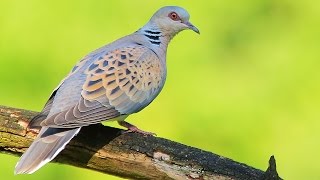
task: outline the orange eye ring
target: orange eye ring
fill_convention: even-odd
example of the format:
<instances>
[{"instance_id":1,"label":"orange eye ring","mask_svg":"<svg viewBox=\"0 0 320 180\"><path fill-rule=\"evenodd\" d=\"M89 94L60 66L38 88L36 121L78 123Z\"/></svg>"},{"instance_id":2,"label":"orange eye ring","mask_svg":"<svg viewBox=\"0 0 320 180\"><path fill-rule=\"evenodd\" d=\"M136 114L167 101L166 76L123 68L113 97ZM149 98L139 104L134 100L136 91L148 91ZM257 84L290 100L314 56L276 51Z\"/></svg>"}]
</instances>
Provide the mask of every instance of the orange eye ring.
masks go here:
<instances>
[{"instance_id":1,"label":"orange eye ring","mask_svg":"<svg viewBox=\"0 0 320 180\"><path fill-rule=\"evenodd\" d=\"M176 12L171 12L171 14L170 12L168 16L173 20L176 21L180 20L180 18Z\"/></svg>"}]
</instances>

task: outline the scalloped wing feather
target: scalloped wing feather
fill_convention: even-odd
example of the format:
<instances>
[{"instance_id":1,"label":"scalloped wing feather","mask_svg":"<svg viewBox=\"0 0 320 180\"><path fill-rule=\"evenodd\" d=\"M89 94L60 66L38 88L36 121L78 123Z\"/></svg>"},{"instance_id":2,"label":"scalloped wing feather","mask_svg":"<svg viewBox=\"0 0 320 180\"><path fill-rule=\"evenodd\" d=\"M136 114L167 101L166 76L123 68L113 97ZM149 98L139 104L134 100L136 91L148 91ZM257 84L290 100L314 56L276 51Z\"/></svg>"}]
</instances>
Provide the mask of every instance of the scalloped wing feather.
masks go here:
<instances>
[{"instance_id":1,"label":"scalloped wing feather","mask_svg":"<svg viewBox=\"0 0 320 180\"><path fill-rule=\"evenodd\" d=\"M122 120L128 115L139 111L148 105L158 94L162 88L164 81L164 76L165 70L157 56L153 51L143 46L136 45L113 50L100 56L92 63L88 67L83 73L86 74L86 79L82 87L81 98L77 104L65 110L55 114L46 119L41 122L40 126L71 128L85 126L92 124L98 123L105 120Z\"/></svg>"}]
</instances>

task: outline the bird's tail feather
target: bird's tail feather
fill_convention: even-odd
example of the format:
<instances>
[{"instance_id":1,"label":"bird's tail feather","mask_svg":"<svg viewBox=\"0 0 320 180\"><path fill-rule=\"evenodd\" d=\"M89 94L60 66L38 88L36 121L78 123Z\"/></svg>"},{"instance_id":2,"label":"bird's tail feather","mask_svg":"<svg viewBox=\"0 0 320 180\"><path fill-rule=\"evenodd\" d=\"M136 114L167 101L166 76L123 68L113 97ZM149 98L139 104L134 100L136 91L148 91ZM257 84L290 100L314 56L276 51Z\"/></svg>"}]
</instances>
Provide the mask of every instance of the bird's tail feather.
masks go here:
<instances>
[{"instance_id":1,"label":"bird's tail feather","mask_svg":"<svg viewBox=\"0 0 320 180\"><path fill-rule=\"evenodd\" d=\"M15 174L30 174L34 172L53 159L63 150L66 145L80 130L80 128L71 129L59 128L51 128L43 127L40 132L37 138L22 156L17 164L15 168Z\"/></svg>"}]
</instances>

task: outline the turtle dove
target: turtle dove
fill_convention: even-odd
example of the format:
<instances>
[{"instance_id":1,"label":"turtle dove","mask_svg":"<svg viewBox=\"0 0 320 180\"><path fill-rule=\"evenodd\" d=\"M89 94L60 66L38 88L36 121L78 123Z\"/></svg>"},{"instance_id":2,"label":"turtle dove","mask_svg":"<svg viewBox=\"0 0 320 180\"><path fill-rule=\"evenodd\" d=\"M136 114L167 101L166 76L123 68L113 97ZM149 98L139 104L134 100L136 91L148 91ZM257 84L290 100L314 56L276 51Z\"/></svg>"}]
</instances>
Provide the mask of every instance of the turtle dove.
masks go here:
<instances>
[{"instance_id":1,"label":"turtle dove","mask_svg":"<svg viewBox=\"0 0 320 180\"><path fill-rule=\"evenodd\" d=\"M127 127L129 132L139 132L145 134L153 134L140 130L135 126L123 120L131 114L138 112L150 104L160 92L164 85L166 77L166 53L168 44L173 37L182 30L189 29L199 33L199 30L189 22L189 14L185 9L175 6L167 6L158 10L152 17L147 24L134 33L117 40L92 52L77 63L67 77L62 80L58 87L54 90L41 113L32 119L29 125L29 128L40 127L41 129L37 137L20 159L15 168L15 174L21 174L26 173L31 174L56 157L64 148L69 141L80 131L81 127L106 121L118 121L120 125Z\"/></svg>"}]
</instances>

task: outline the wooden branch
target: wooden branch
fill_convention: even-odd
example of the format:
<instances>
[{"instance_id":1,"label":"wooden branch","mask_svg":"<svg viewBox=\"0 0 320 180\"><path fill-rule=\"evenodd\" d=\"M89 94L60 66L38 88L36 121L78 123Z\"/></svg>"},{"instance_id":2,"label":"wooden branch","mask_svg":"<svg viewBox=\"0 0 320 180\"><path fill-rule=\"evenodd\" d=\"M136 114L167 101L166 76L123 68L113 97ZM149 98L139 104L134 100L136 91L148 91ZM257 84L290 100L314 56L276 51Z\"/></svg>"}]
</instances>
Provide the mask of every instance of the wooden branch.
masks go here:
<instances>
[{"instance_id":1,"label":"wooden branch","mask_svg":"<svg viewBox=\"0 0 320 180\"><path fill-rule=\"evenodd\" d=\"M265 172L246 165L218 155L158 137L145 137L139 134L131 133L121 134L121 129L107 127L100 124L82 128L81 132L67 145L66 149L61 152L54 161L75 166L94 170L109 174L132 179L220 179L261 180L277 180L281 179L276 172L276 165L273 156L270 159L268 170ZM0 106L0 152L16 155L21 155L29 146L37 134L37 132L26 128L30 118L37 113L31 111Z\"/></svg>"}]
</instances>

